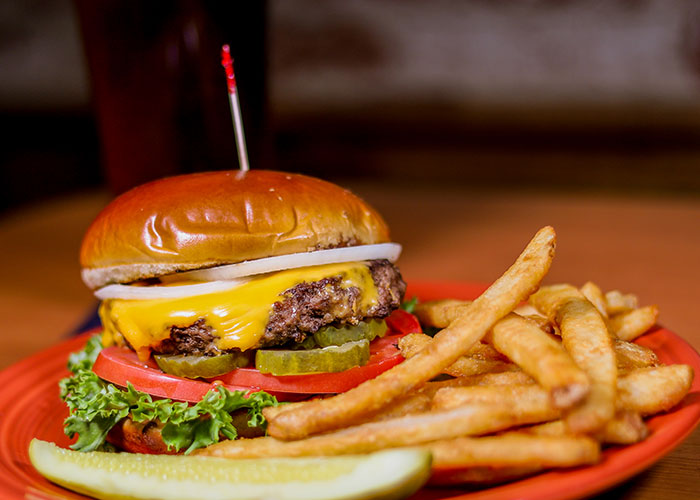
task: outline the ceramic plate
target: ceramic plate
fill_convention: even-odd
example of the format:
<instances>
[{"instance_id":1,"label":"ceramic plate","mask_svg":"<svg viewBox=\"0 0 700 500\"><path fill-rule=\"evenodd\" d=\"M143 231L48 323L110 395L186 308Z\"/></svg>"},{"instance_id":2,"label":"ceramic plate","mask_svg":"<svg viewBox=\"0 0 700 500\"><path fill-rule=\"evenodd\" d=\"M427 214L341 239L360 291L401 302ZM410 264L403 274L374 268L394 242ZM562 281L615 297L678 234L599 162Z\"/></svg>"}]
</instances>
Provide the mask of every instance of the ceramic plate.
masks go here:
<instances>
[{"instance_id":1,"label":"ceramic plate","mask_svg":"<svg viewBox=\"0 0 700 500\"><path fill-rule=\"evenodd\" d=\"M33 437L54 442L65 448L71 443L62 431L62 422L68 411L59 399L58 381L68 374L65 367L68 354L81 348L87 337L82 335L31 356L13 365L0 373L0 497L4 499L50 499L83 498L47 481L34 470L28 460L27 447ZM681 404L670 412L650 419L648 423L651 433L648 439L641 443L626 447L611 447L604 451L602 462L593 466L542 473L536 476L500 486L474 491L455 489L425 489L414 495L415 499L491 500L512 498L546 500L577 498L593 494L633 476L663 457L689 435L700 419L700 377L696 377L690 393ZM660 328L641 337L637 342L653 349L663 363L682 363L691 365L700 374L700 358L690 345L668 330ZM439 298L474 298L485 288L481 285L466 283L414 283L409 288L407 297L417 296L424 300Z\"/></svg>"}]
</instances>

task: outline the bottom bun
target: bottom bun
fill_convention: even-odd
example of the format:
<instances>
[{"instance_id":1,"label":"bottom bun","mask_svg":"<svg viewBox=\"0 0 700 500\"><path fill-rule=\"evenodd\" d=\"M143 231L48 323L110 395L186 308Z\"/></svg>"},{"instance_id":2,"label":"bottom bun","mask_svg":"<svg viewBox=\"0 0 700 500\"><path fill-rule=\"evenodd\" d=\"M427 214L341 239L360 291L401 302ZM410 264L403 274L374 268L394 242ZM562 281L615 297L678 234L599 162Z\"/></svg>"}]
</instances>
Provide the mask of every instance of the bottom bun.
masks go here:
<instances>
[{"instance_id":1,"label":"bottom bun","mask_svg":"<svg viewBox=\"0 0 700 500\"><path fill-rule=\"evenodd\" d=\"M107 442L124 451L145 454L181 454L183 451L168 450L168 446L164 443L161 432L162 426L157 422L136 423L130 418L125 418L111 429L106 438ZM243 409L232 413L232 423L236 429L240 438L251 438L264 436L265 432L262 428L248 426L247 410Z\"/></svg>"}]
</instances>

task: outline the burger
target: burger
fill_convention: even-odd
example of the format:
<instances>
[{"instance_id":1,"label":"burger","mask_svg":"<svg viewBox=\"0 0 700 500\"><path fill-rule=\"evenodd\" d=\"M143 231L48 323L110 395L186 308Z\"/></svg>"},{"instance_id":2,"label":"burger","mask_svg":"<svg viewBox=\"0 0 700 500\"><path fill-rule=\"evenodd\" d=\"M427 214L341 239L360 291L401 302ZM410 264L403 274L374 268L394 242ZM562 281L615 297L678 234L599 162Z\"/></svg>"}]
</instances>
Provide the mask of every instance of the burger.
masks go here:
<instances>
[{"instance_id":1,"label":"burger","mask_svg":"<svg viewBox=\"0 0 700 500\"><path fill-rule=\"evenodd\" d=\"M70 436L79 435L73 448L88 451L112 445L130 451L153 453L187 452L222 440L264 433L263 407L345 391L403 361L396 347L397 336L421 329L414 317L400 309L406 286L394 264L402 248L390 240L387 226L378 213L350 191L312 177L272 171L220 171L165 178L135 188L115 199L97 216L84 237L80 255L83 280L101 301L99 315L104 329L89 341L84 350L71 356L69 367L73 374L61 382L61 396L70 408L64 431Z\"/></svg>"}]
</instances>

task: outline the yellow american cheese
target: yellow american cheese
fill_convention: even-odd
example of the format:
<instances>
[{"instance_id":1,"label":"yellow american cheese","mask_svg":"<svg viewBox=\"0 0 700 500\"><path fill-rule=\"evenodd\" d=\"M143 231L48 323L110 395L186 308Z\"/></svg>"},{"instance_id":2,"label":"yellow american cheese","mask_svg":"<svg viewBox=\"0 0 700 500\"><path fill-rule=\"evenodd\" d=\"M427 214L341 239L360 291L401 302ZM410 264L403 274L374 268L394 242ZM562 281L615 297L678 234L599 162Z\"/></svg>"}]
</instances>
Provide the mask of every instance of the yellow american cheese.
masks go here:
<instances>
[{"instance_id":1,"label":"yellow american cheese","mask_svg":"<svg viewBox=\"0 0 700 500\"><path fill-rule=\"evenodd\" d=\"M149 355L150 347L168 338L172 326L187 327L202 317L213 330L217 347L222 350L237 348L243 350L255 347L263 334L274 303L283 299L283 292L303 282L314 282L329 277L341 276L341 287L348 288L354 286L361 290L359 305L364 311L377 304L378 294L367 264L362 262L333 264L286 270L256 278L234 289L202 295L173 299L128 300L124 299L112 299L104 301L100 308L100 316L104 327L103 340L104 345L123 344L125 339L139 354L142 359Z\"/></svg>"}]
</instances>

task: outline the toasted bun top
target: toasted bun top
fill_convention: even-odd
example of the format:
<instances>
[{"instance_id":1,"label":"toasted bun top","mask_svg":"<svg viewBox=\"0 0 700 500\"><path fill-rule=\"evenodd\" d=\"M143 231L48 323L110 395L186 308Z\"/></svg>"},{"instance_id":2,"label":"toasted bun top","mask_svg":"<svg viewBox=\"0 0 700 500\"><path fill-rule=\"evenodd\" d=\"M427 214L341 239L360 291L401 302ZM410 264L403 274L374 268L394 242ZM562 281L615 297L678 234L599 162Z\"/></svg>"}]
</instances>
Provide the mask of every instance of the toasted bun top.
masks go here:
<instances>
[{"instance_id":1,"label":"toasted bun top","mask_svg":"<svg viewBox=\"0 0 700 500\"><path fill-rule=\"evenodd\" d=\"M203 268L261 258L330 248L389 242L388 228L378 213L350 191L316 178L280 172L259 170L255 171L222 171L185 175L158 180L137 187L121 195L104 208L89 228L83 240L80 256L83 280L93 289L112 283L125 283L180 271Z\"/></svg>"}]
</instances>

